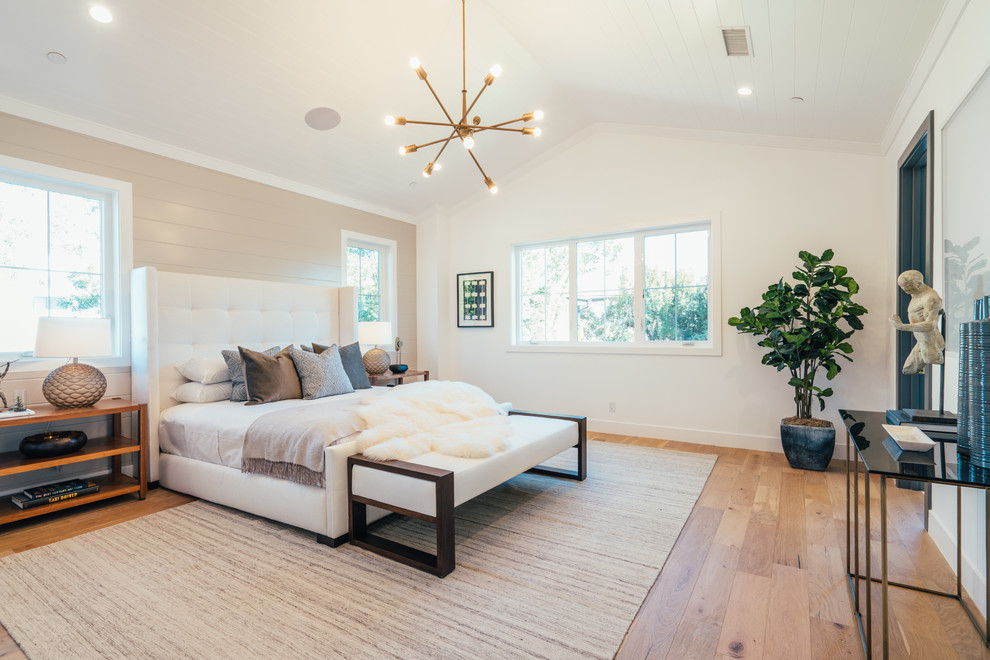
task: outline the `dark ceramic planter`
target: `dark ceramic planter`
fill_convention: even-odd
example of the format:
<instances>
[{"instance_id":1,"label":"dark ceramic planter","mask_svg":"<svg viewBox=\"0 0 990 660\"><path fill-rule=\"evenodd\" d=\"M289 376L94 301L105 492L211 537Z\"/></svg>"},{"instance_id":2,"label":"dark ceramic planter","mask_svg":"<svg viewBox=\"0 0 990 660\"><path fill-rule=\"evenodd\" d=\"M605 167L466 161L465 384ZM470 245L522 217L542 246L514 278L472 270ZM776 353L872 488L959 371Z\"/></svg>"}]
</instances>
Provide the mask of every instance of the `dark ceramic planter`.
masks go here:
<instances>
[{"instance_id":1,"label":"dark ceramic planter","mask_svg":"<svg viewBox=\"0 0 990 660\"><path fill-rule=\"evenodd\" d=\"M780 427L781 440L784 453L791 467L798 469L803 469L817 471L824 471L828 466L833 455L835 443L835 427L819 427L784 424L782 420Z\"/></svg>"}]
</instances>

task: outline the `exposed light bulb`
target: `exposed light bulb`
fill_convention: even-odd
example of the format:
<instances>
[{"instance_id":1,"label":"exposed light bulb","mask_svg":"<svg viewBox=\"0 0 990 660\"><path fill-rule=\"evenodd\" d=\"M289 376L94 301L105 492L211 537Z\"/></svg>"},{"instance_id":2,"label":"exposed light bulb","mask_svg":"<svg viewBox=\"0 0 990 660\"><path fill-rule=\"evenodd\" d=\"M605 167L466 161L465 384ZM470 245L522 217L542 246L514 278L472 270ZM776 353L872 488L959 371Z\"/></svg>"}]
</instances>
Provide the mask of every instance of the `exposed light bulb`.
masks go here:
<instances>
[{"instance_id":1,"label":"exposed light bulb","mask_svg":"<svg viewBox=\"0 0 990 660\"><path fill-rule=\"evenodd\" d=\"M473 148L475 144L475 141L473 137L469 135L469 136L463 138L463 146L469 150Z\"/></svg>"},{"instance_id":2,"label":"exposed light bulb","mask_svg":"<svg viewBox=\"0 0 990 660\"><path fill-rule=\"evenodd\" d=\"M536 110L533 114L535 120L541 120L544 118L544 114L542 110Z\"/></svg>"},{"instance_id":3,"label":"exposed light bulb","mask_svg":"<svg viewBox=\"0 0 990 660\"><path fill-rule=\"evenodd\" d=\"M405 155L407 154L406 147L402 146L403 147L399 147L398 151L399 155Z\"/></svg>"},{"instance_id":4,"label":"exposed light bulb","mask_svg":"<svg viewBox=\"0 0 990 660\"><path fill-rule=\"evenodd\" d=\"M110 23L113 19L112 13L107 8L100 6L94 6L89 11L90 16L95 20L101 23Z\"/></svg>"},{"instance_id":5,"label":"exposed light bulb","mask_svg":"<svg viewBox=\"0 0 990 660\"><path fill-rule=\"evenodd\" d=\"M395 125L395 117L390 115L384 118L384 121L386 125Z\"/></svg>"},{"instance_id":6,"label":"exposed light bulb","mask_svg":"<svg viewBox=\"0 0 990 660\"><path fill-rule=\"evenodd\" d=\"M533 133L534 137L538 137L542 135L542 130L540 127L536 127L533 129Z\"/></svg>"},{"instance_id":7,"label":"exposed light bulb","mask_svg":"<svg viewBox=\"0 0 990 660\"><path fill-rule=\"evenodd\" d=\"M495 77L497 77L501 74L502 70L502 68L500 65L496 64L497 65L492 66L490 70L491 75Z\"/></svg>"},{"instance_id":8,"label":"exposed light bulb","mask_svg":"<svg viewBox=\"0 0 990 660\"><path fill-rule=\"evenodd\" d=\"M484 180L485 183L489 189L489 191L493 194L497 193L498 189L497 185L494 182L491 178L486 176Z\"/></svg>"},{"instance_id":9,"label":"exposed light bulb","mask_svg":"<svg viewBox=\"0 0 990 660\"><path fill-rule=\"evenodd\" d=\"M414 57L410 59L410 64L411 68L416 69L420 68L421 64L422 63L418 60L419 59Z\"/></svg>"},{"instance_id":10,"label":"exposed light bulb","mask_svg":"<svg viewBox=\"0 0 990 660\"><path fill-rule=\"evenodd\" d=\"M753 94L753 90L750 88L746 87L742 87L737 90L738 94L745 96L748 96Z\"/></svg>"}]
</instances>

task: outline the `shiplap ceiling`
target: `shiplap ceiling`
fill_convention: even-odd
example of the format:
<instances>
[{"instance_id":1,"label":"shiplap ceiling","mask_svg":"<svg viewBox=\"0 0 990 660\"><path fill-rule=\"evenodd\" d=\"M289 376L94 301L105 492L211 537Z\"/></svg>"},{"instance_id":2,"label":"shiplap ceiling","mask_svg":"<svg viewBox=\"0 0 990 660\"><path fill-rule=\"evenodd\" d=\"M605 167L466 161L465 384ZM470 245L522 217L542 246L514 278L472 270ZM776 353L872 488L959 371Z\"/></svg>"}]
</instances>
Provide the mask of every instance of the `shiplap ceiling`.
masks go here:
<instances>
[{"instance_id":1,"label":"shiplap ceiling","mask_svg":"<svg viewBox=\"0 0 990 660\"><path fill-rule=\"evenodd\" d=\"M106 0L115 21L100 25L88 16L89 3L76 0L2 0L0 8L0 110L44 120L117 130L125 143L168 145L373 208L406 220L434 207L449 207L486 192L477 169L458 144L445 152L442 172L427 180L419 174L434 152L397 156L399 145L441 138L442 128L384 126L386 113L437 121L441 115L427 89L409 68L409 58L419 57L444 103L458 109L461 77L461 9L458 0ZM511 172L594 122L695 129L878 145L938 19L946 0L467 0L467 88L472 98L491 64L499 63L504 71L476 108L486 123L506 120L536 109L544 109L543 136L535 139L514 134L482 134L474 153L497 183L508 177L498 195L511 195ZM745 26L751 30L753 57L726 57L720 28ZM343 116L339 127L322 133L305 126L304 113L316 106L331 106ZM68 59L59 65L45 57L54 50ZM742 98L736 89L749 86L755 94Z\"/></svg>"}]
</instances>

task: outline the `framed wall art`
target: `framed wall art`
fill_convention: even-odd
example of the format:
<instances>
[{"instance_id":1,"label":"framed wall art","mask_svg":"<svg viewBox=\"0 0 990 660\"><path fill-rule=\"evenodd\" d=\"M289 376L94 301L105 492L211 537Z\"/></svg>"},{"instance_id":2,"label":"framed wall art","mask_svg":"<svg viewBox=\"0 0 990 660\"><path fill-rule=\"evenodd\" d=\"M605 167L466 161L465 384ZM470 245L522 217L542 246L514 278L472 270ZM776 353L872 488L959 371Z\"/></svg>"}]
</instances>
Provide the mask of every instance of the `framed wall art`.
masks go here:
<instances>
[{"instance_id":1,"label":"framed wall art","mask_svg":"<svg viewBox=\"0 0 990 660\"><path fill-rule=\"evenodd\" d=\"M493 327L494 323L493 314L493 271L465 273L457 274L457 327Z\"/></svg>"}]
</instances>

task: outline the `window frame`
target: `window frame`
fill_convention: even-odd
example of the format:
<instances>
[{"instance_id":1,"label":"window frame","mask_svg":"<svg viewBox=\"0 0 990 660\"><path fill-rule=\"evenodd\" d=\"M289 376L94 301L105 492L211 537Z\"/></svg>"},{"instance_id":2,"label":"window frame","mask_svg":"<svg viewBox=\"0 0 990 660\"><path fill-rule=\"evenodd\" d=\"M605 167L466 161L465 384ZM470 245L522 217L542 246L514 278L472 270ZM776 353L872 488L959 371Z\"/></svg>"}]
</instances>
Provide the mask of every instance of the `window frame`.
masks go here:
<instances>
[{"instance_id":1,"label":"window frame","mask_svg":"<svg viewBox=\"0 0 990 660\"><path fill-rule=\"evenodd\" d=\"M113 356L85 358L86 363L101 368L130 366L130 272L133 267L133 202L132 183L8 156L0 155L0 180L16 184L34 186L57 192L97 194L109 202L109 209L104 211L103 267L104 289L110 299L105 306L107 316L111 321ZM50 371L64 363L65 359L35 358L32 350L23 352L0 351L0 361L17 360L10 368L11 373Z\"/></svg>"},{"instance_id":2,"label":"window frame","mask_svg":"<svg viewBox=\"0 0 990 660\"><path fill-rule=\"evenodd\" d=\"M376 236L346 230L342 230L341 253L341 286L352 286L347 284L347 264L349 247L356 247L379 251L379 264L382 272L379 287L381 298L381 316L380 321L387 321L393 323L393 332L397 332L397 270L396 266L397 250L397 241Z\"/></svg>"},{"instance_id":3,"label":"window frame","mask_svg":"<svg viewBox=\"0 0 990 660\"><path fill-rule=\"evenodd\" d=\"M695 218L683 218L664 224L653 224L604 233L513 243L511 251L511 285L512 289L510 345L508 352L538 353L701 355L721 356L722 332L721 290L721 226L719 214L706 214ZM707 228L709 235L708 311L710 333L707 341L647 341L645 334L645 291L644 240L646 236L686 232ZM577 243L634 236L634 286L633 305L636 328L634 342L577 342L577 280L576 247ZM522 342L522 310L521 251L528 248L558 246L567 245L569 253L569 339L565 341L552 341Z\"/></svg>"}]
</instances>

